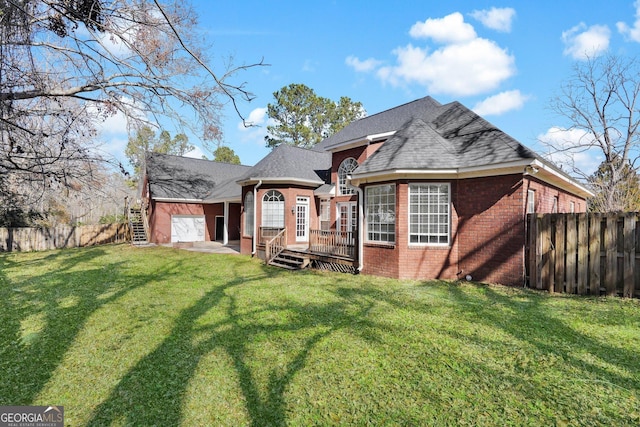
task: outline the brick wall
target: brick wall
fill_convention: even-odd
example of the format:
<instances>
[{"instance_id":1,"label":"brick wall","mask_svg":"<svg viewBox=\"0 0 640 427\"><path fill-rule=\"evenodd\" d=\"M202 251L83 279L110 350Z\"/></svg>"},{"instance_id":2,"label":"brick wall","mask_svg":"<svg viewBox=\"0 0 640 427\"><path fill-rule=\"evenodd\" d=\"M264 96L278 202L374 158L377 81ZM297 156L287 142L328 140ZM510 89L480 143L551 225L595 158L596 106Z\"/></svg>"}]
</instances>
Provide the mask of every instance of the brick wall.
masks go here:
<instances>
[{"instance_id":1,"label":"brick wall","mask_svg":"<svg viewBox=\"0 0 640 427\"><path fill-rule=\"evenodd\" d=\"M526 177L524 183L526 190L535 190L535 212L540 213L553 213L554 200L557 198L557 213L571 213L570 202L574 202L574 213L582 213L587 211L587 205L584 199L568 193L556 187L544 183L533 177ZM526 197L527 192L524 193Z\"/></svg>"},{"instance_id":2,"label":"brick wall","mask_svg":"<svg viewBox=\"0 0 640 427\"><path fill-rule=\"evenodd\" d=\"M464 278L468 273L474 280L512 285L522 285L524 274L524 252L525 230L524 214L526 197L526 191L523 191L522 174L460 180L457 187L454 204L459 217L458 229L459 259L458 264Z\"/></svg>"}]
</instances>

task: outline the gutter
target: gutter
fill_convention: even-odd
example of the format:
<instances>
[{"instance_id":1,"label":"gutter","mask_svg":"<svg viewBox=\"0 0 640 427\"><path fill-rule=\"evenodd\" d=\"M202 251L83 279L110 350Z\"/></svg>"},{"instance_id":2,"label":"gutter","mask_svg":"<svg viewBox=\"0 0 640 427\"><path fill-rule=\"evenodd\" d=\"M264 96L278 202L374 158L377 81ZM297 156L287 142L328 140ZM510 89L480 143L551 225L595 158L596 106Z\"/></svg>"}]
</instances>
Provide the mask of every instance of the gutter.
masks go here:
<instances>
[{"instance_id":1,"label":"gutter","mask_svg":"<svg viewBox=\"0 0 640 427\"><path fill-rule=\"evenodd\" d=\"M253 230L253 240L252 257L256 255L257 249L257 208L256 210L257 204L257 192L258 188L262 185L262 180L259 180L257 184L254 187L254 207Z\"/></svg>"}]
</instances>

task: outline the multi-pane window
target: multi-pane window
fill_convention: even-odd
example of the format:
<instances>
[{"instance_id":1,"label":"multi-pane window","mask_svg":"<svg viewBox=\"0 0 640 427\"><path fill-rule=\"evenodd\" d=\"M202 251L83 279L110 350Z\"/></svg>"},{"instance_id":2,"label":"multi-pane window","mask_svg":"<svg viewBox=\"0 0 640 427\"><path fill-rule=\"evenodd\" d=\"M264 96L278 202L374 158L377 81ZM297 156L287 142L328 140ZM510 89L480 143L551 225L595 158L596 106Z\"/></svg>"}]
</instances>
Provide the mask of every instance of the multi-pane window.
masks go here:
<instances>
[{"instance_id":1,"label":"multi-pane window","mask_svg":"<svg viewBox=\"0 0 640 427\"><path fill-rule=\"evenodd\" d=\"M339 192L340 195L347 195L354 194L355 190L347 185L347 179L348 175L356 169L358 165L357 161L353 158L346 158L340 165L338 170Z\"/></svg>"},{"instance_id":2,"label":"multi-pane window","mask_svg":"<svg viewBox=\"0 0 640 427\"><path fill-rule=\"evenodd\" d=\"M571 201L570 204L570 213L575 213L575 202Z\"/></svg>"},{"instance_id":3,"label":"multi-pane window","mask_svg":"<svg viewBox=\"0 0 640 427\"><path fill-rule=\"evenodd\" d=\"M535 213L535 190L528 190L527 197L527 212L528 214Z\"/></svg>"},{"instance_id":4,"label":"multi-pane window","mask_svg":"<svg viewBox=\"0 0 640 427\"><path fill-rule=\"evenodd\" d=\"M284 228L284 214L285 216L284 207L284 198L283 194L275 190L270 190L263 196L262 207L262 227L280 228Z\"/></svg>"},{"instance_id":5,"label":"multi-pane window","mask_svg":"<svg viewBox=\"0 0 640 427\"><path fill-rule=\"evenodd\" d=\"M395 242L396 196L395 184L386 184L366 187L365 191L366 215L366 232L368 241L391 243Z\"/></svg>"},{"instance_id":6,"label":"multi-pane window","mask_svg":"<svg viewBox=\"0 0 640 427\"><path fill-rule=\"evenodd\" d=\"M254 236L254 214L255 210L254 203L254 196L252 192L247 192L245 196L244 205L245 216L244 217L244 234L247 236Z\"/></svg>"},{"instance_id":7,"label":"multi-pane window","mask_svg":"<svg viewBox=\"0 0 640 427\"><path fill-rule=\"evenodd\" d=\"M409 242L416 244L448 244L450 233L450 185L446 183L418 183L420 184L409 184Z\"/></svg>"},{"instance_id":8,"label":"multi-pane window","mask_svg":"<svg viewBox=\"0 0 640 427\"><path fill-rule=\"evenodd\" d=\"M330 200L320 200L320 221L322 230L329 230L331 223L331 209L330 211L331 204Z\"/></svg>"}]
</instances>

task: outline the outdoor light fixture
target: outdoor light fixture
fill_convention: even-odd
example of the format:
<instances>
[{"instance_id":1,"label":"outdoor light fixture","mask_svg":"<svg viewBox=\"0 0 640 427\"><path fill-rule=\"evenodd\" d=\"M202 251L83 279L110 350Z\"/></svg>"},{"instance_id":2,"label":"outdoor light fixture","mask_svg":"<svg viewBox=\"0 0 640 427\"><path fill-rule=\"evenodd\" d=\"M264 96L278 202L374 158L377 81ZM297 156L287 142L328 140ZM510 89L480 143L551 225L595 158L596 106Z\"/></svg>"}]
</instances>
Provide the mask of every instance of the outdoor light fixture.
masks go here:
<instances>
[{"instance_id":1,"label":"outdoor light fixture","mask_svg":"<svg viewBox=\"0 0 640 427\"><path fill-rule=\"evenodd\" d=\"M291 213L294 214L295 214L295 206L292 206L291 209Z\"/></svg>"}]
</instances>

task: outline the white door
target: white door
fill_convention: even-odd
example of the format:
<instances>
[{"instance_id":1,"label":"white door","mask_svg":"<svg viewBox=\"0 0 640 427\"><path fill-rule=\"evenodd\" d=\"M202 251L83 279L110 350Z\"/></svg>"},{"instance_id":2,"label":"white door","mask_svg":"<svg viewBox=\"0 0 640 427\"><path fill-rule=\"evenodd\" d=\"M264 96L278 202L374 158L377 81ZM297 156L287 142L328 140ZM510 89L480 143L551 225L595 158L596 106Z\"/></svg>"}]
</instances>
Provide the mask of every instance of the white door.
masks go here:
<instances>
[{"instance_id":1,"label":"white door","mask_svg":"<svg viewBox=\"0 0 640 427\"><path fill-rule=\"evenodd\" d=\"M309 197L297 197L296 202L296 242L308 242L309 228Z\"/></svg>"},{"instance_id":2,"label":"white door","mask_svg":"<svg viewBox=\"0 0 640 427\"><path fill-rule=\"evenodd\" d=\"M185 215L171 215L171 242L196 242L205 240L205 216Z\"/></svg>"},{"instance_id":3,"label":"white door","mask_svg":"<svg viewBox=\"0 0 640 427\"><path fill-rule=\"evenodd\" d=\"M357 230L358 213L357 208L357 202L347 202L343 203L337 203L337 230L343 232L352 232Z\"/></svg>"}]
</instances>

